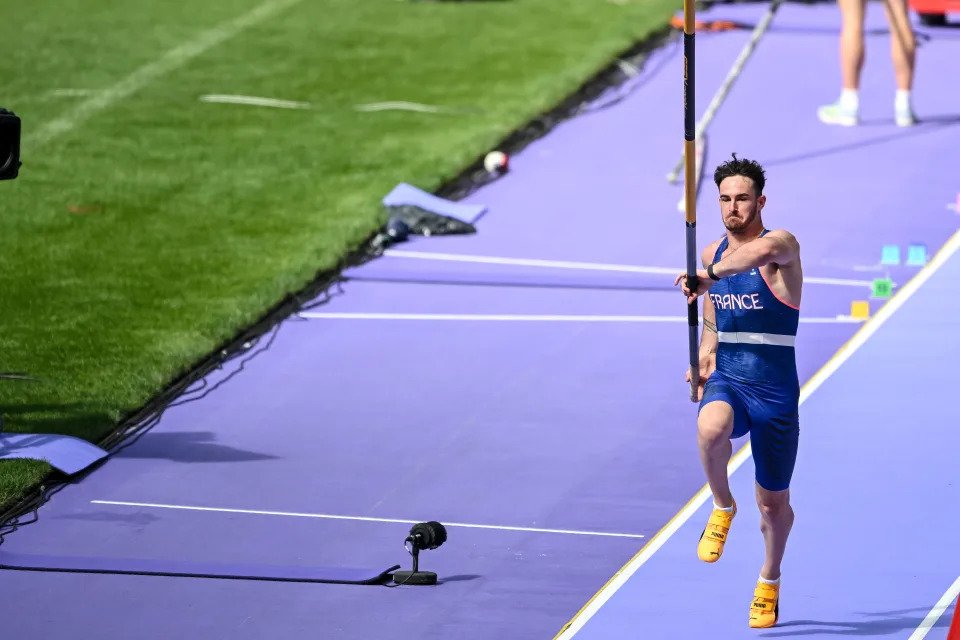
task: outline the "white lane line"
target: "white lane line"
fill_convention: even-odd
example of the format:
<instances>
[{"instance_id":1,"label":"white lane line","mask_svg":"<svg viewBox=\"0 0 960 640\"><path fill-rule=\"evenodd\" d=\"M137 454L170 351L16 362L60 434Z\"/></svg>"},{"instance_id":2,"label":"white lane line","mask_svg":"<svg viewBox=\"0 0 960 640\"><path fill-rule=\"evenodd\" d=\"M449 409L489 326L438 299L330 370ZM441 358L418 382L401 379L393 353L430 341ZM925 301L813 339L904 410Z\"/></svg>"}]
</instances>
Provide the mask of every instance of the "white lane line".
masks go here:
<instances>
[{"instance_id":1,"label":"white lane line","mask_svg":"<svg viewBox=\"0 0 960 640\"><path fill-rule=\"evenodd\" d=\"M960 231L957 231L925 267L921 270L871 318L857 332L802 388L799 401L801 405L867 341L960 247ZM654 553L662 547L711 496L709 488L706 484L669 523L660 531L625 565L593 597L556 636L553 640L568 640L573 637ZM749 442L733 456L728 466L728 474L734 473L750 455L751 449Z\"/></svg>"},{"instance_id":2,"label":"white lane line","mask_svg":"<svg viewBox=\"0 0 960 640\"><path fill-rule=\"evenodd\" d=\"M232 513L309 518L409 524L416 524L423 520L411 520L309 513L209 507L117 501L91 500L93 504L161 509ZM634 538L642 538L646 536L639 534L540 528L529 527L442 522L445 527L454 527L501 530L607 537Z\"/></svg>"},{"instance_id":3,"label":"white lane line","mask_svg":"<svg viewBox=\"0 0 960 640\"><path fill-rule=\"evenodd\" d=\"M453 314L431 313L390 313L356 312L300 312L299 317L317 319L395 320L460 321L577 322L635 323L656 322L688 322L687 316L596 315L502 314ZM799 322L824 324L831 323L846 324L861 323L865 320L843 315L834 317L801 317Z\"/></svg>"},{"instance_id":4,"label":"white lane line","mask_svg":"<svg viewBox=\"0 0 960 640\"><path fill-rule=\"evenodd\" d=\"M301 1L297 0L267 0L246 14L226 21L204 32L194 39L180 45L169 51L160 58L139 68L115 84L94 94L70 110L66 114L47 123L36 130L33 134L25 136L23 146L27 148L39 146L72 129L84 120L124 98L140 90L157 78L176 69L215 46L235 36L244 30Z\"/></svg>"},{"instance_id":5,"label":"white lane line","mask_svg":"<svg viewBox=\"0 0 960 640\"><path fill-rule=\"evenodd\" d=\"M960 592L960 576L945 593L924 619L908 640L920 640L925 638L931 628L936 624L939 619L957 597ZM960 605L953 615L960 620Z\"/></svg>"},{"instance_id":6,"label":"white lane line","mask_svg":"<svg viewBox=\"0 0 960 640\"><path fill-rule=\"evenodd\" d=\"M307 102L303 102L262 97L224 94L209 94L200 97L200 102L248 105L292 109L308 109L312 106Z\"/></svg>"},{"instance_id":7,"label":"white lane line","mask_svg":"<svg viewBox=\"0 0 960 640\"><path fill-rule=\"evenodd\" d=\"M382 254L390 257L454 262L554 268L669 275L675 276L686 270L682 268L660 267L587 262L565 261L456 254L388 249ZM804 276L804 283L843 286L872 287L873 281L863 280Z\"/></svg>"},{"instance_id":8,"label":"white lane line","mask_svg":"<svg viewBox=\"0 0 960 640\"><path fill-rule=\"evenodd\" d=\"M629 265L583 262L517 258L455 254L387 249L383 254L391 257L430 260L504 265L541 267L606 271L676 275L683 270L664 267L638 266Z\"/></svg>"}]
</instances>

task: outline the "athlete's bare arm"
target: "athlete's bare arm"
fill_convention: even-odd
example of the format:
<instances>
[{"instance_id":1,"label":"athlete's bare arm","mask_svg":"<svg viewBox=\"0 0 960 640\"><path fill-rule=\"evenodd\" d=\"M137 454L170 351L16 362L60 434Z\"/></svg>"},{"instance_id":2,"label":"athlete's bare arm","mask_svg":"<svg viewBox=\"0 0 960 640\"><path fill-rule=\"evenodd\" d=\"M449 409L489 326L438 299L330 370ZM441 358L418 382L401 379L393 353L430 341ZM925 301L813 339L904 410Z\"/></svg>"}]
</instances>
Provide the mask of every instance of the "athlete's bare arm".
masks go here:
<instances>
[{"instance_id":1,"label":"athlete's bare arm","mask_svg":"<svg viewBox=\"0 0 960 640\"><path fill-rule=\"evenodd\" d=\"M719 344L716 325L716 312L712 300L709 296L703 296L703 314L704 328L702 333L699 353L701 365L703 369L705 359L712 359L715 367L715 355ZM715 241L705 248L702 254L702 261L704 269L710 264L720 241Z\"/></svg>"},{"instance_id":2,"label":"athlete's bare arm","mask_svg":"<svg viewBox=\"0 0 960 640\"><path fill-rule=\"evenodd\" d=\"M700 380L698 393L701 400L705 382L716 369L716 354L719 342L716 325L716 312L712 301L709 296L704 296L702 313L704 326L701 337L699 355ZM715 253L720 241L715 241L705 248L701 256L703 267L709 265ZM689 368L686 372L686 381L690 383L690 373Z\"/></svg>"},{"instance_id":3,"label":"athlete's bare arm","mask_svg":"<svg viewBox=\"0 0 960 640\"><path fill-rule=\"evenodd\" d=\"M713 272L716 277L721 278L745 272L773 264L783 272L786 288L791 291L800 292L796 286L802 278L800 274L800 253L799 244L792 234L784 230L774 230L763 236L743 244L735 251L730 252L713 265ZM691 291L687 288L686 275L682 273L677 276L675 284L682 284L682 290L691 302L708 291L714 283L706 270L698 270L698 286L696 291ZM716 248L716 242L706 249ZM796 270L796 277L788 273Z\"/></svg>"},{"instance_id":4,"label":"athlete's bare arm","mask_svg":"<svg viewBox=\"0 0 960 640\"><path fill-rule=\"evenodd\" d=\"M800 253L799 243L792 234L784 230L774 230L763 236L745 243L736 250L730 253L714 264L713 271L717 277L725 277L746 272L773 263L785 268L798 261Z\"/></svg>"}]
</instances>

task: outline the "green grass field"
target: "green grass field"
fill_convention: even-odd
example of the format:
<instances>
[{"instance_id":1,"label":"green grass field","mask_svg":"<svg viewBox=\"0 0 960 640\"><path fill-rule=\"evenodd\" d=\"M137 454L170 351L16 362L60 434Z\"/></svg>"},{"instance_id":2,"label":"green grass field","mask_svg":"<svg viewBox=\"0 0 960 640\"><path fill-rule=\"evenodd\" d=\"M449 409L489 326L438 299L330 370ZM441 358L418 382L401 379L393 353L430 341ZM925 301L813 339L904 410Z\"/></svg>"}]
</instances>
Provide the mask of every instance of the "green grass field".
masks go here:
<instances>
[{"instance_id":1,"label":"green grass field","mask_svg":"<svg viewBox=\"0 0 960 640\"><path fill-rule=\"evenodd\" d=\"M127 3L116 0L50 0L39 4L0 0L0 38L6 49L0 60L0 104L23 118L22 177L0 184L0 272L3 304L0 316L0 371L25 371L42 382L0 381L0 406L8 431L70 434L98 442L116 423L277 302L335 264L382 223L381 198L401 180L429 191L453 176L516 127L558 102L630 45L663 26L679 5L677 0L517 0L502 2L444 3L403 0L302 0L216 41L228 22L268 2L249 0L202 2ZM50 470L39 461L0 462L0 505L8 505ZM200 102L203 94L237 94L310 102L312 109L294 110ZM360 112L355 105L396 100L475 109L465 113Z\"/></svg>"}]
</instances>

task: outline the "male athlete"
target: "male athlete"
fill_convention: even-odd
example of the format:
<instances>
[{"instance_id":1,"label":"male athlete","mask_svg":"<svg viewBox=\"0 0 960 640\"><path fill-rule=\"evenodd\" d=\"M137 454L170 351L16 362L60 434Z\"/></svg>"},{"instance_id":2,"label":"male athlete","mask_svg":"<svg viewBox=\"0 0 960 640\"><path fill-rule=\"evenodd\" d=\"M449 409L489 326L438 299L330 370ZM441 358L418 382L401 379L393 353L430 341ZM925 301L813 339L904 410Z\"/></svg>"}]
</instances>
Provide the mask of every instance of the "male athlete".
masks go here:
<instances>
[{"instance_id":1,"label":"male athlete","mask_svg":"<svg viewBox=\"0 0 960 640\"><path fill-rule=\"evenodd\" d=\"M729 488L727 467L732 451L731 439L750 433L755 469L756 496L766 551L750 611L749 624L755 628L771 627L778 621L781 562L795 515L789 501L789 486L797 453L799 386L794 347L803 279L797 239L785 230L766 230L761 215L766 199L763 193L766 178L762 167L756 162L734 156L714 171L726 235L707 246L701 255L705 269L698 270L698 287L690 292L683 273L676 280L691 303L702 295L704 325L699 352L700 372L698 439L700 455L715 503L698 545L698 557L708 563L720 559L737 506Z\"/></svg>"}]
</instances>

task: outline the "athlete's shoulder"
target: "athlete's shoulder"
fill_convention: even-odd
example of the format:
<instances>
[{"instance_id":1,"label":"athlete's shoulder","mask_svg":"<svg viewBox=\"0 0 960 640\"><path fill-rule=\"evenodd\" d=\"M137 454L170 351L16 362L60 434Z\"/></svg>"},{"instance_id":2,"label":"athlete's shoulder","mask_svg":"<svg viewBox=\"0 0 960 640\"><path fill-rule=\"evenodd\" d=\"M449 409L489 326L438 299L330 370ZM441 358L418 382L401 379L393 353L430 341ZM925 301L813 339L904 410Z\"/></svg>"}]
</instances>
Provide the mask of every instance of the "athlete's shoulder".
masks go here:
<instances>
[{"instance_id":1,"label":"athlete's shoulder","mask_svg":"<svg viewBox=\"0 0 960 640\"><path fill-rule=\"evenodd\" d=\"M765 237L777 241L772 249L773 257L772 261L783 267L798 265L800 261L800 245L798 240L794 234L785 229L774 229L765 234Z\"/></svg>"},{"instance_id":2,"label":"athlete's shoulder","mask_svg":"<svg viewBox=\"0 0 960 640\"><path fill-rule=\"evenodd\" d=\"M774 229L769 231L765 236L769 238L777 238L785 240L789 242L799 244L797 239L795 235L791 232L785 229Z\"/></svg>"},{"instance_id":3,"label":"athlete's shoulder","mask_svg":"<svg viewBox=\"0 0 960 640\"><path fill-rule=\"evenodd\" d=\"M702 262L705 268L709 264L713 263L716 252L726 236L724 235L710 243L703 249L701 256Z\"/></svg>"}]
</instances>

